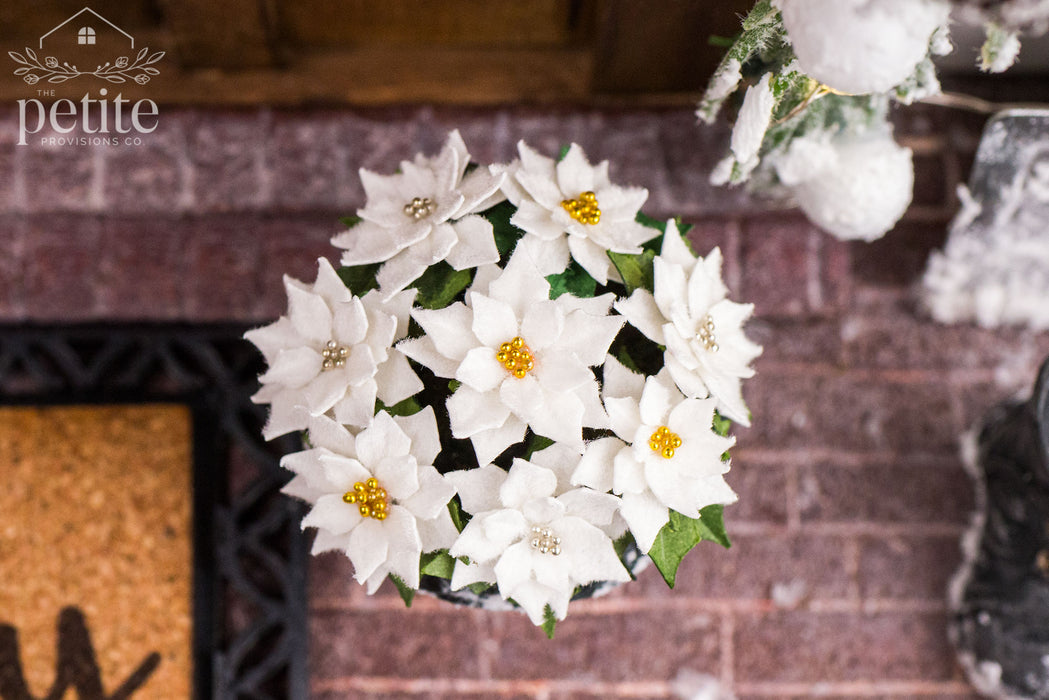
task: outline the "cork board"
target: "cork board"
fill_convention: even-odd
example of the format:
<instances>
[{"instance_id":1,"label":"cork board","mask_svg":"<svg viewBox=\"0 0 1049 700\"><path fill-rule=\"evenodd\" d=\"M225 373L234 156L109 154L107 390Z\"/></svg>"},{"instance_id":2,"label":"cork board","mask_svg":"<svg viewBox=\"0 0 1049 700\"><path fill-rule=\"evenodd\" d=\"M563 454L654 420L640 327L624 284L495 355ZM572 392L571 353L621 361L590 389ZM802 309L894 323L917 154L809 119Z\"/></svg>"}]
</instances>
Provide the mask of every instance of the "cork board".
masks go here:
<instances>
[{"instance_id":1,"label":"cork board","mask_svg":"<svg viewBox=\"0 0 1049 700\"><path fill-rule=\"evenodd\" d=\"M193 472L192 414L186 405L145 405L0 407L0 629L0 697L17 700L49 697L64 700L117 697L155 700L190 698L193 684L192 652Z\"/></svg>"}]
</instances>

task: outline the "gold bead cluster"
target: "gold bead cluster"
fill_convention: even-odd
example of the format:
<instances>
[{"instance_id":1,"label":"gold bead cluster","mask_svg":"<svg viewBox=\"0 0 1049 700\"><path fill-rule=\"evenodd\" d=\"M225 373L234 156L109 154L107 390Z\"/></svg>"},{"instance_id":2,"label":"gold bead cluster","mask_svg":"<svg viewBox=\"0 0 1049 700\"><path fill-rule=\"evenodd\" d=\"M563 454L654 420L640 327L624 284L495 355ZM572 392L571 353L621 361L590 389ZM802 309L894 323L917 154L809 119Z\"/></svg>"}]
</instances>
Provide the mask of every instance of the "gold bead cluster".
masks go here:
<instances>
[{"instance_id":1,"label":"gold bead cluster","mask_svg":"<svg viewBox=\"0 0 1049 700\"><path fill-rule=\"evenodd\" d=\"M715 323L708 313L704 318L697 334L697 338L703 345L705 349L713 353L718 352L719 348L717 341Z\"/></svg>"},{"instance_id":2,"label":"gold bead cluster","mask_svg":"<svg viewBox=\"0 0 1049 700\"><path fill-rule=\"evenodd\" d=\"M345 366L346 359L349 354L349 348L338 344L336 340L329 340L322 351L322 371L326 371Z\"/></svg>"},{"instance_id":3,"label":"gold bead cluster","mask_svg":"<svg viewBox=\"0 0 1049 700\"><path fill-rule=\"evenodd\" d=\"M669 430L668 426L661 426L649 437L649 447L655 452L667 459L673 458L675 454L675 450L681 446L682 442L681 438L675 433Z\"/></svg>"},{"instance_id":4,"label":"gold bead cluster","mask_svg":"<svg viewBox=\"0 0 1049 700\"><path fill-rule=\"evenodd\" d=\"M434 201L427 197L422 198L416 197L404 205L403 210L406 215L416 221L428 216L434 212L436 205Z\"/></svg>"},{"instance_id":5,"label":"gold bead cluster","mask_svg":"<svg viewBox=\"0 0 1049 700\"><path fill-rule=\"evenodd\" d=\"M552 529L536 526L531 529L532 538L530 542L531 547L543 554L550 554L557 556L561 554L561 538L553 533Z\"/></svg>"},{"instance_id":6,"label":"gold bead cluster","mask_svg":"<svg viewBox=\"0 0 1049 700\"><path fill-rule=\"evenodd\" d=\"M595 193L591 191L587 191L580 194L578 199L566 199L562 201L561 205L568 212L572 218L581 223L593 225L599 223L601 215Z\"/></svg>"},{"instance_id":7,"label":"gold bead cluster","mask_svg":"<svg viewBox=\"0 0 1049 700\"><path fill-rule=\"evenodd\" d=\"M362 517L369 517L381 521L387 518L388 510L388 494L380 485L377 479L373 477L366 481L355 483L352 491L346 492L343 496L343 501L348 504L359 504L359 512Z\"/></svg>"},{"instance_id":8,"label":"gold bead cluster","mask_svg":"<svg viewBox=\"0 0 1049 700\"><path fill-rule=\"evenodd\" d=\"M511 341L502 343L496 354L496 359L515 377L520 379L525 377L534 367L534 357L522 337L516 336Z\"/></svg>"}]
</instances>

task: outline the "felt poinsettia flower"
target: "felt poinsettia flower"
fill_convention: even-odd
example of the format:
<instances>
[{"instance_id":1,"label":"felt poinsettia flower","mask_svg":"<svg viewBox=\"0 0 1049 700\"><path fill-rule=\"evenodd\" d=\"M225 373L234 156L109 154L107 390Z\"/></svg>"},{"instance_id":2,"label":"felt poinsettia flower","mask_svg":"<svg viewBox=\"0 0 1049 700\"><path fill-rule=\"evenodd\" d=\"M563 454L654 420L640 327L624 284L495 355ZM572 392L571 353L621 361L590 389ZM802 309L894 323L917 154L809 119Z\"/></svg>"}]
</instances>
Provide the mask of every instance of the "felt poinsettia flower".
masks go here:
<instances>
[{"instance_id":1,"label":"felt poinsettia flower","mask_svg":"<svg viewBox=\"0 0 1049 700\"><path fill-rule=\"evenodd\" d=\"M420 554L450 547L458 534L447 507L456 488L431 465L441 448L433 410L429 407L411 416L393 417L381 411L368 428L355 435L327 417L313 418L309 426L310 449L285 456L280 465L296 474L283 491L313 504L302 525L317 528L313 554L336 550L344 552L354 565L354 577L372 593L391 574L413 590L419 587Z\"/></svg>"},{"instance_id":2,"label":"felt poinsettia flower","mask_svg":"<svg viewBox=\"0 0 1049 700\"><path fill-rule=\"evenodd\" d=\"M551 301L549 284L526 254L515 252L502 272L488 283L489 274L478 274L486 283L475 283L464 300L437 310L416 309L411 313L426 335L401 342L397 347L411 359L430 369L435 375L461 383L446 403L453 437L471 440L480 466L489 463L511 445L524 439L528 426L537 434L583 449L582 428L607 426L607 419L601 407L597 382L591 367L599 365L625 319L610 313L613 294L584 299L565 294Z\"/></svg>"},{"instance_id":3,"label":"felt poinsettia flower","mask_svg":"<svg viewBox=\"0 0 1049 700\"><path fill-rule=\"evenodd\" d=\"M665 369L656 375L647 377L631 372L610 356L604 364L603 398L615 437L601 438L589 444L572 477L572 482L620 495L622 499L621 513L642 552L648 552L659 532L669 520L669 509L696 519L701 509L712 504L730 504L738 499L724 479L730 464L721 457L734 443L734 439L716 434L712 428L715 400L687 398L679 391Z\"/></svg>"},{"instance_id":4,"label":"felt poinsettia flower","mask_svg":"<svg viewBox=\"0 0 1049 700\"><path fill-rule=\"evenodd\" d=\"M516 459L508 472L494 465L449 473L446 477L456 485L464 508L474 515L448 552L454 557L467 557L456 562L451 584L453 591L476 582L496 583L501 598L514 600L536 625L543 624L547 605L557 619L563 619L575 588L596 581L627 581L631 577L616 554L611 537L605 531L612 523L619 504L617 497L582 487L571 487L562 471L559 479L557 464L574 464L580 459L573 449L555 446L534 454L530 461Z\"/></svg>"},{"instance_id":5,"label":"felt poinsettia flower","mask_svg":"<svg viewBox=\"0 0 1049 700\"><path fill-rule=\"evenodd\" d=\"M559 163L534 151L522 141L518 145L520 160L504 168L509 176L503 186L507 198L518 208L510 222L528 233L519 244L530 250L545 275L563 272L572 258L601 284L619 277L608 256L608 252L636 254L641 252L641 244L659 234L637 222L636 217L648 194L644 188L616 186L609 181L607 160L592 167L581 148L574 143Z\"/></svg>"},{"instance_id":6,"label":"felt poinsettia flower","mask_svg":"<svg viewBox=\"0 0 1049 700\"><path fill-rule=\"evenodd\" d=\"M755 374L750 364L761 352L761 347L748 339L743 332L743 325L753 313L753 304L741 304L730 301L721 275L722 257L717 247L705 258L695 257L673 221L668 221L660 255L654 258L654 292L637 288L629 298L616 301L615 308L634 326L653 341L667 348L664 355L665 365L676 384L686 396L697 398L714 397L719 412L744 426L749 425L749 414L741 394L741 380Z\"/></svg>"},{"instance_id":7,"label":"felt poinsettia flower","mask_svg":"<svg viewBox=\"0 0 1049 700\"><path fill-rule=\"evenodd\" d=\"M470 157L458 131L452 131L439 155L429 158L418 154L414 161L402 161L399 173L383 176L361 168L360 175L367 199L366 205L357 212L361 221L332 239L332 244L343 249L342 264L349 266L383 263L375 278L386 296L402 290L433 264L445 261L458 271L499 260L491 223L477 214L504 199L499 189L505 175L486 167L478 167L467 173Z\"/></svg>"},{"instance_id":8,"label":"felt poinsettia flower","mask_svg":"<svg viewBox=\"0 0 1049 700\"><path fill-rule=\"evenodd\" d=\"M310 286L285 275L284 282L288 297L288 312L274 323L245 333L245 338L257 346L267 360L268 370L258 378L263 387L252 397L254 402L270 405L269 418L263 432L266 439L306 428L310 417L330 413L341 423L365 427L373 418L376 398L391 406L421 390L422 383L400 351L391 346L407 334L409 312L415 296L414 290L400 292L384 300L375 289L362 297L353 296L327 260L321 257L316 281Z\"/></svg>"}]
</instances>

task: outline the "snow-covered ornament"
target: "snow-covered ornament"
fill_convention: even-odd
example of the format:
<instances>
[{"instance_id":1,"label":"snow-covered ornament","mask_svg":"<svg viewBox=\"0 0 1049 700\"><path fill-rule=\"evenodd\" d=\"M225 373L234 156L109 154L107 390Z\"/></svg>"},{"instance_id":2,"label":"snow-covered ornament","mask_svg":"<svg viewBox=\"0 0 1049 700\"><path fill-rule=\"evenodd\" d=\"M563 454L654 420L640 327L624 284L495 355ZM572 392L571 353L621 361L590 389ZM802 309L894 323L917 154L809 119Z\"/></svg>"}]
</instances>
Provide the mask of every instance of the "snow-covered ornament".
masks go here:
<instances>
[{"instance_id":1,"label":"snow-covered ornament","mask_svg":"<svg viewBox=\"0 0 1049 700\"><path fill-rule=\"evenodd\" d=\"M779 178L811 221L840 239L871 241L879 238L895 226L911 202L914 177L911 150L897 145L887 129L857 134L850 133L830 138L824 135L798 138L788 149L773 160Z\"/></svg>"},{"instance_id":2,"label":"snow-covered ornament","mask_svg":"<svg viewBox=\"0 0 1049 700\"><path fill-rule=\"evenodd\" d=\"M887 92L905 81L929 52L930 42L935 32L947 22L950 6L943 0L774 0L773 5L778 8L801 71L836 91L852 94Z\"/></svg>"}]
</instances>

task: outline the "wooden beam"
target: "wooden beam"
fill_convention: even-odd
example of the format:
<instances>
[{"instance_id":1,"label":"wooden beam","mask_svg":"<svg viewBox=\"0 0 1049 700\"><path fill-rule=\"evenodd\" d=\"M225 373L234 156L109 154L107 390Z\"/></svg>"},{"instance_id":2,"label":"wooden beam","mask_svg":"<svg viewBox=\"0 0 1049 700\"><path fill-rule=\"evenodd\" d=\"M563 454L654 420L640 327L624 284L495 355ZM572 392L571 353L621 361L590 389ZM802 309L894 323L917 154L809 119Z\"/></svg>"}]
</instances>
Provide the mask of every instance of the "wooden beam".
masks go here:
<instances>
[{"instance_id":1,"label":"wooden beam","mask_svg":"<svg viewBox=\"0 0 1049 700\"><path fill-rule=\"evenodd\" d=\"M280 65L286 57L281 45L277 14L276 0L165 0L162 5L164 23L174 42L174 58L185 68L219 68L228 69L270 67Z\"/></svg>"}]
</instances>

